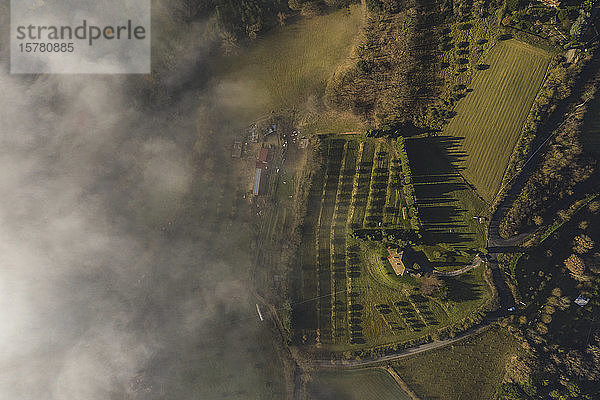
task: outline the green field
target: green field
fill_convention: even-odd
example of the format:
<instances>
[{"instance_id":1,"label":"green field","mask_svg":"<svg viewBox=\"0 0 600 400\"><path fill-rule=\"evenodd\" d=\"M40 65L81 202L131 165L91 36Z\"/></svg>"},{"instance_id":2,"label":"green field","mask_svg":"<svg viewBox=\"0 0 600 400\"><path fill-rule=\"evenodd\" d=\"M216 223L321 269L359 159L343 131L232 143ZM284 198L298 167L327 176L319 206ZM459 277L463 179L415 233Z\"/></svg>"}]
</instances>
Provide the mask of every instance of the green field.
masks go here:
<instances>
[{"instance_id":1,"label":"green field","mask_svg":"<svg viewBox=\"0 0 600 400\"><path fill-rule=\"evenodd\" d=\"M420 397L424 399L450 400L493 399L495 393L502 381L507 360L518 351L517 342L501 327L492 327L482 333L441 349L405 358L393 363L396 370L411 389Z\"/></svg>"},{"instance_id":2,"label":"green field","mask_svg":"<svg viewBox=\"0 0 600 400\"><path fill-rule=\"evenodd\" d=\"M447 279L449 294L445 301L417 293L418 280L409 274L397 278L388 262L386 244L381 240L364 240L350 235L357 230L374 233L393 232L400 236L412 237L409 220L404 220L401 210L407 206L402 189L401 169L389 142L359 139L348 135L343 137L323 139L320 149L324 164L314 175L308 199L307 212L297 259L300 276L293 322L297 341L303 344L322 344L335 351L401 342L419 338L460 321L477 310L490 294L483 277L484 268L480 267L457 278ZM426 266L422 252L416 253L414 261Z\"/></svg>"},{"instance_id":3,"label":"green field","mask_svg":"<svg viewBox=\"0 0 600 400\"><path fill-rule=\"evenodd\" d=\"M358 118L349 115L323 111L321 101L327 82L339 66L349 57L353 43L362 26L363 10L360 5L352 5L349 12L345 9L336 11L326 15L297 21L287 26L278 28L263 38L258 38L247 48L240 49L237 54L222 58L217 62L216 71L222 80L216 88L216 94L233 115L244 121L252 121L270 113L274 110L295 109L308 128L342 132L361 129L362 125Z\"/></svg>"},{"instance_id":4,"label":"green field","mask_svg":"<svg viewBox=\"0 0 600 400\"><path fill-rule=\"evenodd\" d=\"M314 380L308 385L313 399L320 400L410 400L410 398L393 379L389 374L381 369L374 369L330 371L322 371L315 373Z\"/></svg>"},{"instance_id":5,"label":"green field","mask_svg":"<svg viewBox=\"0 0 600 400\"><path fill-rule=\"evenodd\" d=\"M458 158L463 174L476 188L481 196L490 202L495 196L513 150L518 140L522 127L545 76L550 59L550 55L544 51L527 44L514 40L497 42L481 63L489 65L489 69L476 72L472 84L472 92L459 102L455 110L456 114L444 129L443 135L456 137L459 142L453 151Z\"/></svg>"}]
</instances>

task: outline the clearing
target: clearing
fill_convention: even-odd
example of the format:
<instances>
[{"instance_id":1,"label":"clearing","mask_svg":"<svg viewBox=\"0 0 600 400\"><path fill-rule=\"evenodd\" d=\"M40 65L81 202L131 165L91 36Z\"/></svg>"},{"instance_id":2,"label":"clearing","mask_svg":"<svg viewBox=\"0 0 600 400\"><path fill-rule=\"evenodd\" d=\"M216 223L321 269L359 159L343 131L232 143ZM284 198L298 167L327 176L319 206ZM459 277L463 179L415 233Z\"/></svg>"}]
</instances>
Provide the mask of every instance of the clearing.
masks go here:
<instances>
[{"instance_id":1,"label":"clearing","mask_svg":"<svg viewBox=\"0 0 600 400\"><path fill-rule=\"evenodd\" d=\"M362 129L363 125L357 117L350 115L330 111L323 113L322 98L328 81L336 70L350 55L352 47L363 23L363 8L359 5L353 5L348 9L341 9L327 15L303 19L286 26L278 28L263 38L256 39L248 48L241 48L237 54L223 58L217 62L216 69L219 73L221 80L217 88L217 95L230 110L240 121L252 121L269 114L274 110L293 109L299 113L298 117L306 125L305 134L326 127L328 131L342 132Z\"/></svg>"}]
</instances>

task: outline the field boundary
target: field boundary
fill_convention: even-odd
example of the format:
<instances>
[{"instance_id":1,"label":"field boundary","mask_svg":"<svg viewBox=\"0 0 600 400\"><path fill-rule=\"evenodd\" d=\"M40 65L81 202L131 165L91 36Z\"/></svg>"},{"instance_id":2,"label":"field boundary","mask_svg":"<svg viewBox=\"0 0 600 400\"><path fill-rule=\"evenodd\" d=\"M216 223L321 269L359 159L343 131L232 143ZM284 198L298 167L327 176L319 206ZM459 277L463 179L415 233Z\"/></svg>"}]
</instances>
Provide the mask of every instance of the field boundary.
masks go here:
<instances>
[{"instance_id":1,"label":"field boundary","mask_svg":"<svg viewBox=\"0 0 600 400\"><path fill-rule=\"evenodd\" d=\"M388 365L381 368L386 371L407 394L412 400L422 400L416 394L401 377L392 365Z\"/></svg>"}]
</instances>

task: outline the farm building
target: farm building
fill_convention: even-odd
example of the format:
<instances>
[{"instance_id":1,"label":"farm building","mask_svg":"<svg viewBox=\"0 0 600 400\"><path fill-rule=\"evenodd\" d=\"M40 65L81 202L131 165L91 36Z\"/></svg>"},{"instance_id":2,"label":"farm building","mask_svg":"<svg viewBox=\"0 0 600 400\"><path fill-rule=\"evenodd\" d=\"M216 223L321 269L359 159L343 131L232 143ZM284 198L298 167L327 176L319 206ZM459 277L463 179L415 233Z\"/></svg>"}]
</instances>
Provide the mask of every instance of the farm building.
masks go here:
<instances>
[{"instance_id":1,"label":"farm building","mask_svg":"<svg viewBox=\"0 0 600 400\"><path fill-rule=\"evenodd\" d=\"M269 153L269 149L267 148L261 148L259 155L259 162L265 164L269 163L268 162Z\"/></svg>"},{"instance_id":2,"label":"farm building","mask_svg":"<svg viewBox=\"0 0 600 400\"><path fill-rule=\"evenodd\" d=\"M256 168L254 185L253 192L254 196L259 196L263 194L268 180L267 174L269 155L269 149L264 147L260 149L258 159L255 166Z\"/></svg>"},{"instance_id":3,"label":"farm building","mask_svg":"<svg viewBox=\"0 0 600 400\"><path fill-rule=\"evenodd\" d=\"M250 126L247 131L247 137L248 141L254 143L258 142L258 139L259 137L256 125L254 125L254 124Z\"/></svg>"},{"instance_id":4,"label":"farm building","mask_svg":"<svg viewBox=\"0 0 600 400\"><path fill-rule=\"evenodd\" d=\"M406 271L406 265L405 267L406 260L406 256L404 251L400 251L399 252L397 248L389 247L387 249L389 255L388 260L397 275L402 276Z\"/></svg>"},{"instance_id":5,"label":"farm building","mask_svg":"<svg viewBox=\"0 0 600 400\"><path fill-rule=\"evenodd\" d=\"M256 162L256 168L259 169L268 169L269 152L269 148L261 148L259 154L258 159Z\"/></svg>"},{"instance_id":6,"label":"farm building","mask_svg":"<svg viewBox=\"0 0 600 400\"><path fill-rule=\"evenodd\" d=\"M253 188L253 193L255 196L259 196L264 194L267 179L266 172L261 168L256 168L254 185Z\"/></svg>"},{"instance_id":7,"label":"farm building","mask_svg":"<svg viewBox=\"0 0 600 400\"><path fill-rule=\"evenodd\" d=\"M273 124L265 129L264 133L265 137L267 137L272 134L277 132L277 125Z\"/></svg>"}]
</instances>

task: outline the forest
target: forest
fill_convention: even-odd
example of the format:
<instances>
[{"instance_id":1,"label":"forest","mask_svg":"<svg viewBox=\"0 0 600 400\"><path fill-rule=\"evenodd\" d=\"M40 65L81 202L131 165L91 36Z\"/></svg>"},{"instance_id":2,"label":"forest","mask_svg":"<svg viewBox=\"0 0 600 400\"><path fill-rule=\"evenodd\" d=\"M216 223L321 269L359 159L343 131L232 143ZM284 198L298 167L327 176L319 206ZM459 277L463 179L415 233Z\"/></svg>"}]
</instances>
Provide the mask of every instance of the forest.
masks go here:
<instances>
[{"instance_id":1,"label":"forest","mask_svg":"<svg viewBox=\"0 0 600 400\"><path fill-rule=\"evenodd\" d=\"M508 237L522 232L528 227L541 225L551 217L551 213L558 204L548 199L560 200L573 194L576 185L584 182L594 175L596 165L596 161L585 152L582 141L582 128L588 109L587 105L584 101L567 117L559 129L552 133L550 145L544 154L540 166L531 175L522 191L500 224L500 231L503 236ZM596 95L596 85L590 85L582 97L590 99Z\"/></svg>"},{"instance_id":2,"label":"forest","mask_svg":"<svg viewBox=\"0 0 600 400\"><path fill-rule=\"evenodd\" d=\"M253 39L258 35L278 25L284 25L289 17L293 17L299 13L303 15L317 15L328 10L347 6L355 1L347 0L212 0L183 0L177 4L176 16L186 23L192 22L215 14L222 29L236 39L248 38Z\"/></svg>"}]
</instances>

